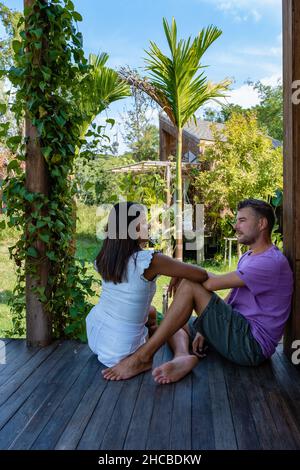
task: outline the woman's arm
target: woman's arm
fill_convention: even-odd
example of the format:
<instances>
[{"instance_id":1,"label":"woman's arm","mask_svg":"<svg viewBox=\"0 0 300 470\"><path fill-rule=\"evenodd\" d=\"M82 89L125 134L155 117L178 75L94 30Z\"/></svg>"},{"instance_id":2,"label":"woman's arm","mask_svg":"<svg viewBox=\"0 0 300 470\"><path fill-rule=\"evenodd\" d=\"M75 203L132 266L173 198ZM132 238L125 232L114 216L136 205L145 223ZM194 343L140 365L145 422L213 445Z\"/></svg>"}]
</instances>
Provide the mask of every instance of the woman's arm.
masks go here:
<instances>
[{"instance_id":1,"label":"woman's arm","mask_svg":"<svg viewBox=\"0 0 300 470\"><path fill-rule=\"evenodd\" d=\"M157 275L167 275L165 276L184 278L192 281L201 283L205 282L208 278L207 272L203 269L197 266L185 263L164 255L160 253L155 253L153 256L152 261L149 267L144 272L144 276L147 280L151 280Z\"/></svg>"}]
</instances>

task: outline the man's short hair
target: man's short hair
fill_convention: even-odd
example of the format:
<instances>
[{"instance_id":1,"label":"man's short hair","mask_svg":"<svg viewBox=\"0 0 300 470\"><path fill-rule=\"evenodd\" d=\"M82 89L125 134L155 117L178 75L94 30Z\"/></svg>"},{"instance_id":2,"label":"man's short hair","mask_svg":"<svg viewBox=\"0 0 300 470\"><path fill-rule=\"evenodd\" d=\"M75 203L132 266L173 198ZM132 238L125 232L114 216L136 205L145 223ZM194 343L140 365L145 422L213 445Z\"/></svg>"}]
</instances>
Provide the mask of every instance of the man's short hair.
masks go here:
<instances>
[{"instance_id":1,"label":"man's short hair","mask_svg":"<svg viewBox=\"0 0 300 470\"><path fill-rule=\"evenodd\" d=\"M259 217L263 217L267 219L268 225L268 230L270 235L271 235L275 222L276 219L274 210L272 206L268 203L264 201L256 199L246 199L244 200L239 202L237 208L239 210L249 207L253 209Z\"/></svg>"}]
</instances>

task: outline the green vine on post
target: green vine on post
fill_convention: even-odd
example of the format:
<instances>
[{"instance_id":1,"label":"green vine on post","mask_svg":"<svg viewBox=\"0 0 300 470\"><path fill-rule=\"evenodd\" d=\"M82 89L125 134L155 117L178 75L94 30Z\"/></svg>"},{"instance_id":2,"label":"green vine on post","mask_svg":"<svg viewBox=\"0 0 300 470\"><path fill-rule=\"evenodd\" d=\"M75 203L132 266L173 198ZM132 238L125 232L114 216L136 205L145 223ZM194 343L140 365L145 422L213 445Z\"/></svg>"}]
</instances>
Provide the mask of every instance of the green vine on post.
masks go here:
<instances>
[{"instance_id":1,"label":"green vine on post","mask_svg":"<svg viewBox=\"0 0 300 470\"><path fill-rule=\"evenodd\" d=\"M25 11L26 27L20 34L22 40L12 42L17 65L9 70L8 76L17 91L16 99L13 111L20 122L26 114L37 131L39 144L47 167L49 189L47 193L29 191L26 185L24 172L21 163L26 161L26 140L20 136L9 137L6 142L17 156L8 165L8 175L3 184L3 205L10 226L18 226L21 230L21 236L14 246L10 247L10 254L17 266L17 282L11 302L13 317L13 334L24 334L25 288L26 275L30 275L36 281L32 288L51 320L54 337L70 336L85 340L85 317L92 305L86 301L86 296L94 294L91 288L93 280L92 276L86 276L86 269L83 262L75 261L72 244L74 234L73 199L77 189L72 178L75 149L82 145L79 129L85 117L79 113L77 105L80 89L88 75L89 67L83 53L81 33L74 26L74 21L81 21L81 15L75 11L73 3L68 0L35 0L29 11ZM47 282L44 286L38 274L38 266L46 260L49 268ZM39 66L33 59L41 48L42 52ZM19 26L23 25L25 20L21 18ZM46 47L42 49L45 39Z\"/></svg>"}]
</instances>

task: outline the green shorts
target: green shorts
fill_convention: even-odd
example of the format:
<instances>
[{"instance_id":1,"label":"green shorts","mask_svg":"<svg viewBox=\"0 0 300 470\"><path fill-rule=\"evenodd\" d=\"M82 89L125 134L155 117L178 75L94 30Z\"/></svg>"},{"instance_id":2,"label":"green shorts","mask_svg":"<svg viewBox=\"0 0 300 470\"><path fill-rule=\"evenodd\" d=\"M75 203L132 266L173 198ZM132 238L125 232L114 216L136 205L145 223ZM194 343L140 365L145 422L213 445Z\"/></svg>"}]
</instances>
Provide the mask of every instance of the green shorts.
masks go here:
<instances>
[{"instance_id":1,"label":"green shorts","mask_svg":"<svg viewBox=\"0 0 300 470\"><path fill-rule=\"evenodd\" d=\"M201 333L210 345L222 355L226 358L235 363L240 365L253 366L258 365L263 362L266 358L263 353L260 345L253 336L251 330L250 325L244 316L223 300L214 292L207 306L201 315L194 320L192 318L189 322L190 335L193 338L197 332Z\"/></svg>"}]
</instances>

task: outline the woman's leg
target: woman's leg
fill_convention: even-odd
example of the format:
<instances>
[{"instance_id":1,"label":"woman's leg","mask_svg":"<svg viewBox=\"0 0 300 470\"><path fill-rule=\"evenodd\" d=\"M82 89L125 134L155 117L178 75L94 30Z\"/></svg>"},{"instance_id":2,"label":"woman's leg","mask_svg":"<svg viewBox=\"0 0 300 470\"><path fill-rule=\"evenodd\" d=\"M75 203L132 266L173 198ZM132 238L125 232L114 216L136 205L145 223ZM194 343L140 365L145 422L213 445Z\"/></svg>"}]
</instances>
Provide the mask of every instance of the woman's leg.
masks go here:
<instances>
[{"instance_id":1,"label":"woman's leg","mask_svg":"<svg viewBox=\"0 0 300 470\"><path fill-rule=\"evenodd\" d=\"M129 378L151 368L152 360L154 353L180 329L184 326L190 317L194 308L198 315L203 312L210 300L212 293L208 291L200 284L189 281L183 280L177 290L173 301L169 309L167 314L157 330L149 340L132 355L122 361L112 368L105 369L102 373L107 380L120 380Z\"/></svg>"}]
</instances>

